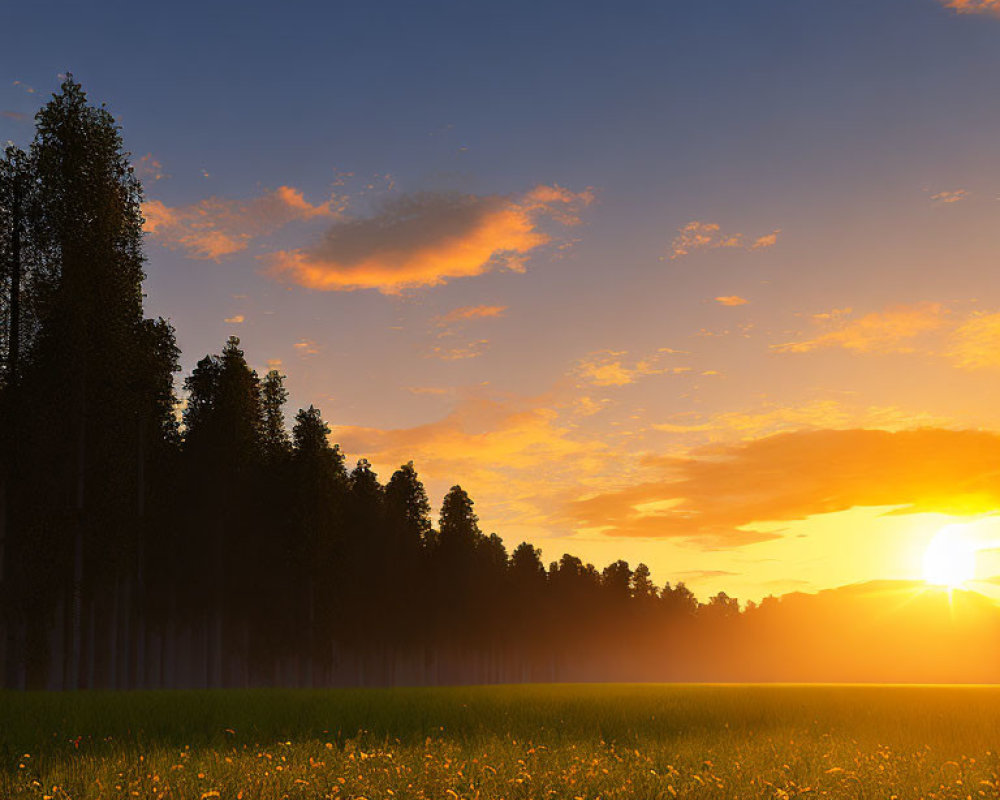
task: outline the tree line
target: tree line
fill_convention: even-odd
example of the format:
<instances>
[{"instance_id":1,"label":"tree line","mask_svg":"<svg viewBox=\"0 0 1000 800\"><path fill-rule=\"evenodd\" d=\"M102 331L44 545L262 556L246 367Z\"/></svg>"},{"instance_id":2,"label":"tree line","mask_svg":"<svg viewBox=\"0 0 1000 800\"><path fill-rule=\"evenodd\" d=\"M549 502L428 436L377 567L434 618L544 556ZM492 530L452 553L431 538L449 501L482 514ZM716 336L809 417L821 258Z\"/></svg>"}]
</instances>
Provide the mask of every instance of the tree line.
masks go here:
<instances>
[{"instance_id":1,"label":"tree line","mask_svg":"<svg viewBox=\"0 0 1000 800\"><path fill-rule=\"evenodd\" d=\"M470 496L457 485L447 493L436 519L412 461L382 482L364 458L350 469L317 407L299 409L287 431L284 377L273 369L262 378L249 367L237 337L203 359L183 381L183 412L174 388L180 353L169 321L143 317L142 191L110 111L93 105L70 76L37 115L35 136L27 151L9 145L0 161L0 618L0 674L5 688L124 688L492 682L681 676L694 646L709 664L746 613L724 592L701 604L682 583L656 587L646 566L617 561L600 570L568 554L546 566L537 547L524 542L509 553L499 535L482 533Z\"/></svg>"}]
</instances>

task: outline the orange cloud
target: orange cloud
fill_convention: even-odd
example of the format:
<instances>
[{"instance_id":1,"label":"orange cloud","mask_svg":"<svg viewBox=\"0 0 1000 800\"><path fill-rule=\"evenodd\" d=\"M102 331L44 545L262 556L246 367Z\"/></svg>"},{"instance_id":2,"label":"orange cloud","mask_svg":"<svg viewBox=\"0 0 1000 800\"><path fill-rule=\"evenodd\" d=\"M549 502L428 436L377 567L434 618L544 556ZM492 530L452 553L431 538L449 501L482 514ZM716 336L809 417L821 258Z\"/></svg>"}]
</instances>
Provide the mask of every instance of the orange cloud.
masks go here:
<instances>
[{"instance_id":1,"label":"orange cloud","mask_svg":"<svg viewBox=\"0 0 1000 800\"><path fill-rule=\"evenodd\" d=\"M565 518L574 528L600 531L609 536L683 538L715 546L744 544L780 536L751 528L754 523L799 520L811 516L847 510L856 506L897 507L896 513L931 511L953 514L981 513L1000 508L1000 435L986 432L925 429L893 432L859 429L806 431L780 434L739 444L701 448L685 458L647 458L646 464L660 471L661 478L569 503Z\"/></svg>"},{"instance_id":2,"label":"orange cloud","mask_svg":"<svg viewBox=\"0 0 1000 800\"><path fill-rule=\"evenodd\" d=\"M406 289L437 286L456 278L474 276L501 268L523 273L527 258L538 248L551 242L553 236L541 228L546 219L565 226L577 226L581 209L593 202L593 191L572 192L559 186L538 186L518 198L429 192L393 197L372 217L334 222L320 242L311 248L277 252L268 256L270 274L308 288L329 291L377 290L385 294L397 294Z\"/></svg>"},{"instance_id":3,"label":"orange cloud","mask_svg":"<svg viewBox=\"0 0 1000 800\"><path fill-rule=\"evenodd\" d=\"M991 14L1000 15L1000 0L942 0L945 7L950 8L961 14Z\"/></svg>"},{"instance_id":4,"label":"orange cloud","mask_svg":"<svg viewBox=\"0 0 1000 800\"><path fill-rule=\"evenodd\" d=\"M223 319L225 323L234 324L239 324L244 323L245 319L244 315L237 314L232 317Z\"/></svg>"},{"instance_id":5,"label":"orange cloud","mask_svg":"<svg viewBox=\"0 0 1000 800\"><path fill-rule=\"evenodd\" d=\"M780 230L756 238L748 245L742 233L723 233L719 224L694 220L688 223L680 229L671 244L670 260L674 260L688 255L697 250L728 248L736 248L748 250L755 250L770 247L776 244Z\"/></svg>"},{"instance_id":6,"label":"orange cloud","mask_svg":"<svg viewBox=\"0 0 1000 800\"><path fill-rule=\"evenodd\" d=\"M352 457L365 456L382 472L387 472L412 459L428 485L431 497L446 490L458 479L475 499L484 525L494 525L507 538L552 529L552 511L596 482L606 485L600 476L612 469L611 449L576 426L569 400L551 394L535 397L489 394L481 387L475 389L443 390L457 395L456 406L442 419L413 427L393 429L344 425L334 427L331 437ZM612 471L620 481L623 465L616 459Z\"/></svg>"},{"instance_id":7,"label":"orange cloud","mask_svg":"<svg viewBox=\"0 0 1000 800\"><path fill-rule=\"evenodd\" d=\"M317 355L320 351L320 347L316 342L310 339L303 338L294 343L293 347L303 356L312 355Z\"/></svg>"},{"instance_id":8,"label":"orange cloud","mask_svg":"<svg viewBox=\"0 0 1000 800\"><path fill-rule=\"evenodd\" d=\"M155 241L171 249L181 249L191 258L214 260L245 250L255 238L271 233L294 221L320 218L337 219L344 208L343 199L333 195L325 202L315 205L308 202L300 190L285 185L249 201L241 201L212 197L192 205L171 207L158 200L149 200L144 203L145 230Z\"/></svg>"},{"instance_id":9,"label":"orange cloud","mask_svg":"<svg viewBox=\"0 0 1000 800\"><path fill-rule=\"evenodd\" d=\"M585 382L600 387L619 387L633 383L640 377L654 375L686 372L690 371L690 367L668 367L662 365L663 356L677 352L667 348L662 348L651 357L630 362L623 357L628 355L625 351L605 350L591 353L578 361L574 371L577 376Z\"/></svg>"},{"instance_id":10,"label":"orange cloud","mask_svg":"<svg viewBox=\"0 0 1000 800\"><path fill-rule=\"evenodd\" d=\"M730 307L743 305L748 303L748 300L739 296L721 296L715 298L716 302L724 306L730 306Z\"/></svg>"},{"instance_id":11,"label":"orange cloud","mask_svg":"<svg viewBox=\"0 0 1000 800\"><path fill-rule=\"evenodd\" d=\"M462 322L477 319L502 317L508 306L497 306L479 305L477 306L469 306L457 308L437 318L438 325L443 326L456 322Z\"/></svg>"},{"instance_id":12,"label":"orange cloud","mask_svg":"<svg viewBox=\"0 0 1000 800\"><path fill-rule=\"evenodd\" d=\"M148 153L139 159L135 166L135 171L138 176L145 180L156 181L170 177L164 171L163 164L154 157L152 153Z\"/></svg>"},{"instance_id":13,"label":"orange cloud","mask_svg":"<svg viewBox=\"0 0 1000 800\"><path fill-rule=\"evenodd\" d=\"M745 441L784 432L824 429L846 429L862 427L884 430L900 430L918 425L930 427L950 425L951 419L919 413L893 406L877 406L861 407L846 405L836 400L820 400L809 403L789 406L770 402L752 410L719 412L712 414L693 412L682 412L671 415L665 422L652 423L651 430L697 438L702 441L719 442Z\"/></svg>"},{"instance_id":14,"label":"orange cloud","mask_svg":"<svg viewBox=\"0 0 1000 800\"><path fill-rule=\"evenodd\" d=\"M970 370L1000 366L1000 313L979 313L972 315L959 325L953 334L951 348L946 354L957 367Z\"/></svg>"},{"instance_id":15,"label":"orange cloud","mask_svg":"<svg viewBox=\"0 0 1000 800\"><path fill-rule=\"evenodd\" d=\"M771 346L776 352L791 353L803 353L822 348L839 347L857 352L870 353L889 353L912 352L911 340L923 333L939 329L946 325L945 316L947 312L940 303L925 302L907 306L903 305L889 308L882 312L875 312L856 319L847 318L842 314L817 315L816 322L833 324L832 329L814 338Z\"/></svg>"}]
</instances>

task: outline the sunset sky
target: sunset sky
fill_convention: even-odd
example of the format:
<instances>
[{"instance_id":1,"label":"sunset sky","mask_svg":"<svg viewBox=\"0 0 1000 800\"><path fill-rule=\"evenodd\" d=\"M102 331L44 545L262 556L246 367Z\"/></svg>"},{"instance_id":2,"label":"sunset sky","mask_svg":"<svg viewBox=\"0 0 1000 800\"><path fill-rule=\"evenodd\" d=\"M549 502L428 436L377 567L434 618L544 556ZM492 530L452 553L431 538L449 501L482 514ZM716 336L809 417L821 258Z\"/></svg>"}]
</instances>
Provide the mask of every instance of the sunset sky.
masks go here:
<instances>
[{"instance_id":1,"label":"sunset sky","mask_svg":"<svg viewBox=\"0 0 1000 800\"><path fill-rule=\"evenodd\" d=\"M198 359L238 334L253 367L286 373L291 408L317 404L351 462L369 457L382 479L412 458L437 509L448 486L459 482L474 498L484 531L541 546L546 563L570 551L601 567L616 558L649 563L658 582L684 580L702 598L721 589L742 599L881 578L919 578L924 548L943 524L1000 512L1000 0L663 0L649 3L99 3L16 4L5 10L0 40L0 141L30 142L33 116L68 70L119 118L146 192L148 314L168 317L176 327L186 375ZM981 548L978 578L1000 587L1000 517L969 528Z\"/></svg>"}]
</instances>

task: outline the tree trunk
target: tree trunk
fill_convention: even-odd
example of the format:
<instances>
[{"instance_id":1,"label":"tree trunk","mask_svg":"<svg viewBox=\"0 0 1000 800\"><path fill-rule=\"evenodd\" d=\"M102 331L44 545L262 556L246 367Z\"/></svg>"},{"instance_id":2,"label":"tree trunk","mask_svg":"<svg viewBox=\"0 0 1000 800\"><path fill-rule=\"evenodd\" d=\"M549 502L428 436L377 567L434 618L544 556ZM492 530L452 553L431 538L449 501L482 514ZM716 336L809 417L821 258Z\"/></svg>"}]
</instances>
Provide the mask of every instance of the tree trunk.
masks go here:
<instances>
[{"instance_id":1,"label":"tree trunk","mask_svg":"<svg viewBox=\"0 0 1000 800\"><path fill-rule=\"evenodd\" d=\"M81 673L81 643L84 541L85 468L86 464L86 401L85 397L86 379L85 373L79 379L77 403L77 465L76 506L73 558L73 568L71 620L70 665L68 679L71 688L79 688ZM93 641L89 647L93 651Z\"/></svg>"}]
</instances>

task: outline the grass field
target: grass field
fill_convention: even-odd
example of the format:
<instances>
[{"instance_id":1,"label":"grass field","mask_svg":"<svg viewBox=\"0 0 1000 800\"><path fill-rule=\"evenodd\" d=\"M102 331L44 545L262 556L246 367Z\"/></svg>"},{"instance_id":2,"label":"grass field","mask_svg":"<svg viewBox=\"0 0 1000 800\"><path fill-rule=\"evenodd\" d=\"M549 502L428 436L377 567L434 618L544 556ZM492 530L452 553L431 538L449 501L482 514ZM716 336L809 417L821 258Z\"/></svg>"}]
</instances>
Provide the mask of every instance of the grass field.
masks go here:
<instances>
[{"instance_id":1,"label":"grass field","mask_svg":"<svg viewBox=\"0 0 1000 800\"><path fill-rule=\"evenodd\" d=\"M0 798L145 798L269 800L279 798L685 798L1000 798L1000 689L981 687L921 687L541 685L521 687L307 691L237 691L100 694L0 694Z\"/></svg>"}]
</instances>

